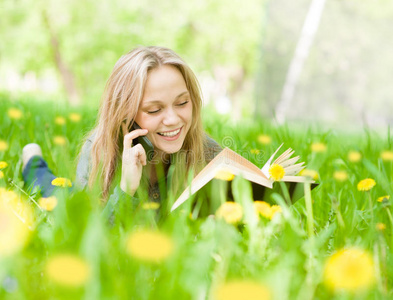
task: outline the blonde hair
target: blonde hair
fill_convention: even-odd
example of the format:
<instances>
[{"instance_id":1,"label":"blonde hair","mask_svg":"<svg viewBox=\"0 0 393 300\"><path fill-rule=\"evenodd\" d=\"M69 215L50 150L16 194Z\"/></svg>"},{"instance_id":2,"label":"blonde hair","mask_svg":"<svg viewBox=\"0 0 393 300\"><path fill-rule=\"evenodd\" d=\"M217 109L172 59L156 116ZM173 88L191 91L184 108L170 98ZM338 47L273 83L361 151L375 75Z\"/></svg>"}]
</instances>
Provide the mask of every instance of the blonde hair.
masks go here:
<instances>
[{"instance_id":1,"label":"blonde hair","mask_svg":"<svg viewBox=\"0 0 393 300\"><path fill-rule=\"evenodd\" d=\"M167 48L150 46L152 47L139 47L122 56L116 63L106 84L102 98L96 127L93 129L95 136L91 151L91 171L89 179L89 187L93 185L99 175L101 179L103 198L107 198L122 155L123 137L121 130L121 123L126 120L127 129L133 123L141 103L149 71L164 65L170 65L176 67L181 73L191 97L193 118L191 126L183 144L181 151L184 155L177 156L177 166L184 165L184 170L178 174L193 170L195 175L200 170L205 161L204 156L204 150L205 136L202 125L201 114L202 101L200 87L195 75L188 65L173 51ZM173 176L174 180L178 179L183 175ZM179 157L184 162L179 164Z\"/></svg>"}]
</instances>

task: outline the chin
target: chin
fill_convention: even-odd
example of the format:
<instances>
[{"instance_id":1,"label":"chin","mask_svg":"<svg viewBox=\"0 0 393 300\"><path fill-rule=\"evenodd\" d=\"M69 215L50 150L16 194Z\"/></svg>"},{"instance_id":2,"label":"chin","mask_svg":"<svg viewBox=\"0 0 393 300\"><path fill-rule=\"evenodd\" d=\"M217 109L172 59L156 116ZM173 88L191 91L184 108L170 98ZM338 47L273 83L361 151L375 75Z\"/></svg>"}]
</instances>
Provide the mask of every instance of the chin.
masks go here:
<instances>
[{"instance_id":1,"label":"chin","mask_svg":"<svg viewBox=\"0 0 393 300\"><path fill-rule=\"evenodd\" d=\"M163 147L158 148L158 150L163 152L164 153L169 154L173 154L178 152L182 149L183 143L179 145L174 145L170 147Z\"/></svg>"}]
</instances>

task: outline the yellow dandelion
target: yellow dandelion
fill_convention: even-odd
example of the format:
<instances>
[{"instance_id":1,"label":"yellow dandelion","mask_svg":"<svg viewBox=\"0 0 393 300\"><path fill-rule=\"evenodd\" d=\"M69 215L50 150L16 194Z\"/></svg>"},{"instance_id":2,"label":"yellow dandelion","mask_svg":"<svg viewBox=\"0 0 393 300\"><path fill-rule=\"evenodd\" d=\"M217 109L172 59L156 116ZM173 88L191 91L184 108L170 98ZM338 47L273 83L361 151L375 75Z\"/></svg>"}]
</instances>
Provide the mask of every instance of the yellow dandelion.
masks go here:
<instances>
[{"instance_id":1,"label":"yellow dandelion","mask_svg":"<svg viewBox=\"0 0 393 300\"><path fill-rule=\"evenodd\" d=\"M383 223L377 223L376 225L376 229L380 231L382 231L386 229L386 225Z\"/></svg>"},{"instance_id":2,"label":"yellow dandelion","mask_svg":"<svg viewBox=\"0 0 393 300\"><path fill-rule=\"evenodd\" d=\"M76 113L70 113L69 115L69 119L73 122L78 123L76 122L80 122L81 118L82 118L80 114Z\"/></svg>"},{"instance_id":3,"label":"yellow dandelion","mask_svg":"<svg viewBox=\"0 0 393 300\"><path fill-rule=\"evenodd\" d=\"M219 219L224 219L227 223L232 224L236 224L240 222L243 216L243 212L242 208L239 203L233 202L225 202L220 206L216 212L216 217Z\"/></svg>"},{"instance_id":4,"label":"yellow dandelion","mask_svg":"<svg viewBox=\"0 0 393 300\"><path fill-rule=\"evenodd\" d=\"M1 170L0 173L0 179L4 178L4 174Z\"/></svg>"},{"instance_id":5,"label":"yellow dandelion","mask_svg":"<svg viewBox=\"0 0 393 300\"><path fill-rule=\"evenodd\" d=\"M54 144L61 146L62 146L66 145L67 141L65 137L61 136L55 136L53 139Z\"/></svg>"},{"instance_id":6,"label":"yellow dandelion","mask_svg":"<svg viewBox=\"0 0 393 300\"><path fill-rule=\"evenodd\" d=\"M371 286L375 281L374 264L371 255L367 252L363 250L355 248L351 248L346 250L341 250L331 256L326 262L324 270L324 281L327 286L333 290L344 290L356 292L360 289L365 289Z\"/></svg>"},{"instance_id":7,"label":"yellow dandelion","mask_svg":"<svg viewBox=\"0 0 393 300\"><path fill-rule=\"evenodd\" d=\"M16 253L24 247L29 239L31 230L30 232L29 226L31 226L33 221L33 214L29 206L19 200L15 193L6 191L3 188L0 194L0 258Z\"/></svg>"},{"instance_id":8,"label":"yellow dandelion","mask_svg":"<svg viewBox=\"0 0 393 300\"><path fill-rule=\"evenodd\" d=\"M174 242L172 238L168 235L162 232L144 229L138 231L132 232L129 236L126 243L126 249L127 253L133 257L142 261L149 262L153 262L157 263L162 261L166 259L173 253L174 249Z\"/></svg>"},{"instance_id":9,"label":"yellow dandelion","mask_svg":"<svg viewBox=\"0 0 393 300\"><path fill-rule=\"evenodd\" d=\"M320 152L324 152L328 149L327 148L326 144L322 143L318 142L320 143L313 143L311 146L311 151L314 152L318 153Z\"/></svg>"},{"instance_id":10,"label":"yellow dandelion","mask_svg":"<svg viewBox=\"0 0 393 300\"><path fill-rule=\"evenodd\" d=\"M10 119L18 120L22 118L23 114L22 111L16 108L10 108L8 111L8 115Z\"/></svg>"},{"instance_id":11,"label":"yellow dandelion","mask_svg":"<svg viewBox=\"0 0 393 300\"><path fill-rule=\"evenodd\" d=\"M55 186L62 187L72 187L72 184L70 180L66 178L59 177L52 180L51 184Z\"/></svg>"},{"instance_id":12,"label":"yellow dandelion","mask_svg":"<svg viewBox=\"0 0 393 300\"><path fill-rule=\"evenodd\" d=\"M317 171L310 169L302 169L304 170L300 171L299 175L303 176L308 177L314 180L318 180L319 179L319 175Z\"/></svg>"},{"instance_id":13,"label":"yellow dandelion","mask_svg":"<svg viewBox=\"0 0 393 300\"><path fill-rule=\"evenodd\" d=\"M9 190L9 191L3 188L0 188L0 199L5 203L16 203L20 200L18 194L11 190Z\"/></svg>"},{"instance_id":14,"label":"yellow dandelion","mask_svg":"<svg viewBox=\"0 0 393 300\"><path fill-rule=\"evenodd\" d=\"M254 208L257 214L262 216L268 219L271 219L272 217L272 212L270 204L264 201L254 201Z\"/></svg>"},{"instance_id":15,"label":"yellow dandelion","mask_svg":"<svg viewBox=\"0 0 393 300\"><path fill-rule=\"evenodd\" d=\"M390 195L384 195L386 196L382 196L377 199L377 202L383 202L385 200L386 201L390 199Z\"/></svg>"},{"instance_id":16,"label":"yellow dandelion","mask_svg":"<svg viewBox=\"0 0 393 300\"><path fill-rule=\"evenodd\" d=\"M214 177L214 178L226 181L231 181L233 180L235 176L230 170L222 169L218 171L217 172Z\"/></svg>"},{"instance_id":17,"label":"yellow dandelion","mask_svg":"<svg viewBox=\"0 0 393 300\"><path fill-rule=\"evenodd\" d=\"M88 281L90 274L90 268L85 260L75 255L71 254L59 254L49 258L46 264L46 273L49 279L61 285L72 287L78 287L84 285Z\"/></svg>"},{"instance_id":18,"label":"yellow dandelion","mask_svg":"<svg viewBox=\"0 0 393 300\"><path fill-rule=\"evenodd\" d=\"M59 116L55 118L55 124L60 125L65 125L66 123L66 119L64 118L65 117Z\"/></svg>"},{"instance_id":19,"label":"yellow dandelion","mask_svg":"<svg viewBox=\"0 0 393 300\"><path fill-rule=\"evenodd\" d=\"M348 159L349 161L354 163L359 162L362 158L362 154L360 152L356 151L350 151L348 154Z\"/></svg>"},{"instance_id":20,"label":"yellow dandelion","mask_svg":"<svg viewBox=\"0 0 393 300\"><path fill-rule=\"evenodd\" d=\"M381 160L388 161L393 161L393 151L387 150L386 151L382 151L380 155L380 157L383 159Z\"/></svg>"},{"instance_id":21,"label":"yellow dandelion","mask_svg":"<svg viewBox=\"0 0 393 300\"><path fill-rule=\"evenodd\" d=\"M39 199L39 202L38 202L42 209L46 210L47 211L53 211L53 210L57 205L58 201L56 197L55 196L52 196L48 197L43 197Z\"/></svg>"},{"instance_id":22,"label":"yellow dandelion","mask_svg":"<svg viewBox=\"0 0 393 300\"><path fill-rule=\"evenodd\" d=\"M262 134L258 136L258 140L261 144L266 145L270 144L272 142L272 138L268 135L264 134Z\"/></svg>"},{"instance_id":23,"label":"yellow dandelion","mask_svg":"<svg viewBox=\"0 0 393 300\"><path fill-rule=\"evenodd\" d=\"M3 140L0 140L0 151L5 151L7 150L9 146L8 147L8 143Z\"/></svg>"},{"instance_id":24,"label":"yellow dandelion","mask_svg":"<svg viewBox=\"0 0 393 300\"><path fill-rule=\"evenodd\" d=\"M274 164L270 166L269 170L270 178L274 180L275 181L280 181L285 175L285 170L281 165L277 164Z\"/></svg>"},{"instance_id":25,"label":"yellow dandelion","mask_svg":"<svg viewBox=\"0 0 393 300\"><path fill-rule=\"evenodd\" d=\"M8 165L8 163L4 161L0 161L0 169L3 169L7 167Z\"/></svg>"},{"instance_id":26,"label":"yellow dandelion","mask_svg":"<svg viewBox=\"0 0 393 300\"><path fill-rule=\"evenodd\" d=\"M348 178L348 173L345 171L335 171L333 174L333 178L338 181L342 182L347 180Z\"/></svg>"},{"instance_id":27,"label":"yellow dandelion","mask_svg":"<svg viewBox=\"0 0 393 300\"><path fill-rule=\"evenodd\" d=\"M160 204L156 202L145 202L147 203L143 203L142 208L145 210L157 210L160 206Z\"/></svg>"},{"instance_id":28,"label":"yellow dandelion","mask_svg":"<svg viewBox=\"0 0 393 300\"><path fill-rule=\"evenodd\" d=\"M256 155L260 154L260 150L258 149L251 149L250 151L251 153Z\"/></svg>"},{"instance_id":29,"label":"yellow dandelion","mask_svg":"<svg viewBox=\"0 0 393 300\"><path fill-rule=\"evenodd\" d=\"M243 279L234 279L218 285L213 292L213 300L237 300L241 299L254 300L268 300L272 299L272 295L270 289L264 285L256 281Z\"/></svg>"},{"instance_id":30,"label":"yellow dandelion","mask_svg":"<svg viewBox=\"0 0 393 300\"><path fill-rule=\"evenodd\" d=\"M278 214L282 213L282 209L281 206L277 205L272 205L271 208L271 212L272 214L271 219L273 219L276 214Z\"/></svg>"},{"instance_id":31,"label":"yellow dandelion","mask_svg":"<svg viewBox=\"0 0 393 300\"><path fill-rule=\"evenodd\" d=\"M363 180L362 180L358 183L357 188L360 191L368 191L372 189L376 184L375 180L371 179L372 178L368 178Z\"/></svg>"}]
</instances>

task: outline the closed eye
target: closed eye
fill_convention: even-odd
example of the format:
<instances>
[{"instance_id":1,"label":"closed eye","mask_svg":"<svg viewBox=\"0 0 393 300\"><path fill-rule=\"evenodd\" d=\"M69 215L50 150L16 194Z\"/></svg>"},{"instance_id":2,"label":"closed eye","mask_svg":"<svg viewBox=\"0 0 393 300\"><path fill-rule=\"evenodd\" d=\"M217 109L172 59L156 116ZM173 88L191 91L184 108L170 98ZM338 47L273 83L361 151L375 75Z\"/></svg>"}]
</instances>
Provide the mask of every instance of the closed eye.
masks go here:
<instances>
[{"instance_id":1,"label":"closed eye","mask_svg":"<svg viewBox=\"0 0 393 300\"><path fill-rule=\"evenodd\" d=\"M178 104L178 106L184 106L185 105L190 101L188 100L182 103Z\"/></svg>"},{"instance_id":2,"label":"closed eye","mask_svg":"<svg viewBox=\"0 0 393 300\"><path fill-rule=\"evenodd\" d=\"M151 111L147 111L148 114L154 114L160 111L160 109L156 109L158 110Z\"/></svg>"}]
</instances>

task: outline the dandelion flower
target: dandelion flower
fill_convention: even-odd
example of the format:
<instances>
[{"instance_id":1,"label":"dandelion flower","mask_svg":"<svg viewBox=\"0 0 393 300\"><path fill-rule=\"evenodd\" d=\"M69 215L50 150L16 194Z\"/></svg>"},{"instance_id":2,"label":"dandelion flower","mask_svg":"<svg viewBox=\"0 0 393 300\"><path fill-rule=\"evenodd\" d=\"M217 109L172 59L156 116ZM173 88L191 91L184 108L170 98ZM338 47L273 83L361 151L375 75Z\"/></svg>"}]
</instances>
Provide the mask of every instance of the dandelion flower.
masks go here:
<instances>
[{"instance_id":1,"label":"dandelion flower","mask_svg":"<svg viewBox=\"0 0 393 300\"><path fill-rule=\"evenodd\" d=\"M142 261L149 262L154 262L158 263L166 259L173 253L174 249L174 242L172 238L168 235L158 231L154 231L145 229L137 231L131 233L128 238L126 244L126 249L129 255L133 257Z\"/></svg>"},{"instance_id":2,"label":"dandelion flower","mask_svg":"<svg viewBox=\"0 0 393 300\"><path fill-rule=\"evenodd\" d=\"M243 211L241 205L235 202L225 202L220 206L216 212L216 217L219 219L224 219L227 223L232 224L236 224L240 222L243 216Z\"/></svg>"},{"instance_id":3,"label":"dandelion flower","mask_svg":"<svg viewBox=\"0 0 393 300\"><path fill-rule=\"evenodd\" d=\"M324 152L328 149L327 148L326 144L322 143L313 143L311 146L311 151L314 152L318 153L320 152Z\"/></svg>"},{"instance_id":4,"label":"dandelion flower","mask_svg":"<svg viewBox=\"0 0 393 300\"><path fill-rule=\"evenodd\" d=\"M282 213L282 210L281 206L277 205L272 205L271 208L271 219L273 219L276 214Z\"/></svg>"},{"instance_id":5,"label":"dandelion flower","mask_svg":"<svg viewBox=\"0 0 393 300\"><path fill-rule=\"evenodd\" d=\"M386 229L386 225L383 223L377 223L376 225L376 229L380 231L382 231Z\"/></svg>"},{"instance_id":6,"label":"dandelion flower","mask_svg":"<svg viewBox=\"0 0 393 300\"><path fill-rule=\"evenodd\" d=\"M67 141L65 137L61 136L55 136L53 140L54 144L61 146L62 146L66 145Z\"/></svg>"},{"instance_id":7,"label":"dandelion flower","mask_svg":"<svg viewBox=\"0 0 393 300\"><path fill-rule=\"evenodd\" d=\"M23 114L22 111L16 108L10 108L8 111L8 115L10 119L18 120L22 118Z\"/></svg>"},{"instance_id":8,"label":"dandelion flower","mask_svg":"<svg viewBox=\"0 0 393 300\"><path fill-rule=\"evenodd\" d=\"M375 180L371 179L372 178L368 178L363 180L362 180L358 183L357 188L360 191L368 191L372 189L376 184Z\"/></svg>"},{"instance_id":9,"label":"dandelion flower","mask_svg":"<svg viewBox=\"0 0 393 300\"><path fill-rule=\"evenodd\" d=\"M270 178L274 180L275 181L280 181L285 175L285 170L281 165L277 164L274 164L270 166L269 170Z\"/></svg>"},{"instance_id":10,"label":"dandelion flower","mask_svg":"<svg viewBox=\"0 0 393 300\"><path fill-rule=\"evenodd\" d=\"M60 125L65 125L66 123L66 119L64 118L65 117L59 116L55 118L55 124Z\"/></svg>"},{"instance_id":11,"label":"dandelion flower","mask_svg":"<svg viewBox=\"0 0 393 300\"><path fill-rule=\"evenodd\" d=\"M53 210L57 205L58 201L56 197L55 196L52 196L48 197L43 197L39 199L39 202L38 202L42 209L46 210L47 211L53 211Z\"/></svg>"},{"instance_id":12,"label":"dandelion flower","mask_svg":"<svg viewBox=\"0 0 393 300\"><path fill-rule=\"evenodd\" d=\"M271 219L272 217L272 212L270 204L264 201L254 201L254 208L257 214L262 216L268 219Z\"/></svg>"},{"instance_id":13,"label":"dandelion flower","mask_svg":"<svg viewBox=\"0 0 393 300\"><path fill-rule=\"evenodd\" d=\"M5 151L7 150L9 146L8 147L8 143L3 140L0 140L0 151Z\"/></svg>"},{"instance_id":14,"label":"dandelion flower","mask_svg":"<svg viewBox=\"0 0 393 300\"><path fill-rule=\"evenodd\" d=\"M71 254L58 254L58 255L51 257L48 261L46 265L46 273L48 278L59 284L66 286L73 287L78 287L84 285L88 281L90 274L90 270L87 262L83 259L75 255Z\"/></svg>"},{"instance_id":15,"label":"dandelion flower","mask_svg":"<svg viewBox=\"0 0 393 300\"><path fill-rule=\"evenodd\" d=\"M256 155L260 154L260 150L258 149L251 149L250 151L251 153Z\"/></svg>"},{"instance_id":16,"label":"dandelion flower","mask_svg":"<svg viewBox=\"0 0 393 300\"><path fill-rule=\"evenodd\" d=\"M4 178L4 174L1 170L0 173L0 179Z\"/></svg>"},{"instance_id":17,"label":"dandelion flower","mask_svg":"<svg viewBox=\"0 0 393 300\"><path fill-rule=\"evenodd\" d=\"M233 180L235 176L230 170L222 169L223 170L219 170L215 175L214 178L226 181L231 181Z\"/></svg>"},{"instance_id":18,"label":"dandelion flower","mask_svg":"<svg viewBox=\"0 0 393 300\"><path fill-rule=\"evenodd\" d=\"M356 151L350 151L348 154L348 159L349 161L354 163L359 162L362 158L362 156L360 152Z\"/></svg>"},{"instance_id":19,"label":"dandelion flower","mask_svg":"<svg viewBox=\"0 0 393 300\"><path fill-rule=\"evenodd\" d=\"M333 178L338 181L342 182L347 180L348 178L348 173L345 171L335 171L333 174Z\"/></svg>"},{"instance_id":20,"label":"dandelion flower","mask_svg":"<svg viewBox=\"0 0 393 300\"><path fill-rule=\"evenodd\" d=\"M19 196L13 191L12 190L8 191L6 189L2 188L0 188L0 199L5 203L17 203L19 200Z\"/></svg>"},{"instance_id":21,"label":"dandelion flower","mask_svg":"<svg viewBox=\"0 0 393 300\"><path fill-rule=\"evenodd\" d=\"M81 118L82 118L80 114L76 113L70 113L69 115L69 119L73 122L78 123L76 122L80 122Z\"/></svg>"},{"instance_id":22,"label":"dandelion flower","mask_svg":"<svg viewBox=\"0 0 393 300\"><path fill-rule=\"evenodd\" d=\"M272 299L271 291L264 285L256 281L251 280L239 279L234 279L218 285L213 292L213 300L236 300L240 299L255 300L263 299L264 300L268 300Z\"/></svg>"},{"instance_id":23,"label":"dandelion flower","mask_svg":"<svg viewBox=\"0 0 393 300\"><path fill-rule=\"evenodd\" d=\"M62 187L72 187L72 184L70 180L66 178L59 177L52 180L51 184L55 186Z\"/></svg>"},{"instance_id":24,"label":"dandelion flower","mask_svg":"<svg viewBox=\"0 0 393 300\"><path fill-rule=\"evenodd\" d=\"M28 240L30 235L29 226L33 217L31 209L22 202L17 201L17 195L12 192L8 192L3 189L0 192L0 216L0 258L6 256L16 253L24 247Z\"/></svg>"},{"instance_id":25,"label":"dandelion flower","mask_svg":"<svg viewBox=\"0 0 393 300\"><path fill-rule=\"evenodd\" d=\"M324 281L327 286L333 290L341 290L341 289L354 292L360 289L365 289L371 286L375 281L374 264L371 255L367 252L360 249L351 248L346 250L340 250L329 258L325 264L324 273Z\"/></svg>"},{"instance_id":26,"label":"dandelion flower","mask_svg":"<svg viewBox=\"0 0 393 300\"><path fill-rule=\"evenodd\" d=\"M264 134L262 134L258 136L258 140L261 144L266 145L270 144L272 142L272 138L268 135Z\"/></svg>"},{"instance_id":27,"label":"dandelion flower","mask_svg":"<svg viewBox=\"0 0 393 300\"><path fill-rule=\"evenodd\" d=\"M319 179L319 175L317 171L310 169L302 169L304 170L300 171L299 175L302 176L308 177L314 180L318 180Z\"/></svg>"},{"instance_id":28,"label":"dandelion flower","mask_svg":"<svg viewBox=\"0 0 393 300\"><path fill-rule=\"evenodd\" d=\"M0 169L3 169L7 167L8 165L8 163L4 161L0 161Z\"/></svg>"},{"instance_id":29,"label":"dandelion flower","mask_svg":"<svg viewBox=\"0 0 393 300\"><path fill-rule=\"evenodd\" d=\"M384 195L386 196L382 196L377 199L377 202L383 202L385 199L388 200L390 199L390 195Z\"/></svg>"},{"instance_id":30,"label":"dandelion flower","mask_svg":"<svg viewBox=\"0 0 393 300\"><path fill-rule=\"evenodd\" d=\"M393 161L393 151L388 150L386 151L381 152L380 157L383 159L381 160L388 161Z\"/></svg>"},{"instance_id":31,"label":"dandelion flower","mask_svg":"<svg viewBox=\"0 0 393 300\"><path fill-rule=\"evenodd\" d=\"M142 208L145 210L157 210L160 206L160 204L156 202L145 202L147 203L143 203Z\"/></svg>"}]
</instances>

